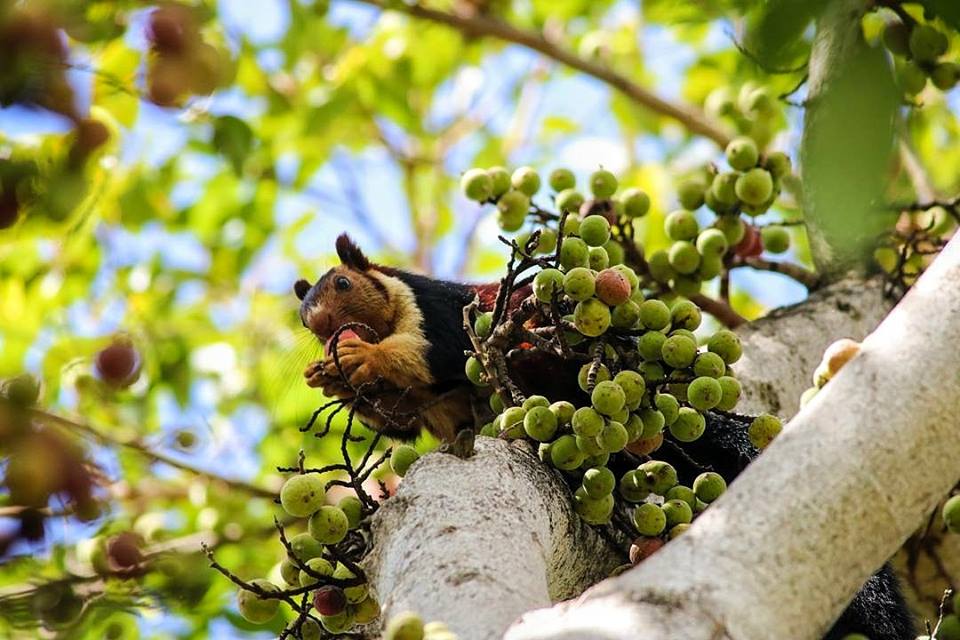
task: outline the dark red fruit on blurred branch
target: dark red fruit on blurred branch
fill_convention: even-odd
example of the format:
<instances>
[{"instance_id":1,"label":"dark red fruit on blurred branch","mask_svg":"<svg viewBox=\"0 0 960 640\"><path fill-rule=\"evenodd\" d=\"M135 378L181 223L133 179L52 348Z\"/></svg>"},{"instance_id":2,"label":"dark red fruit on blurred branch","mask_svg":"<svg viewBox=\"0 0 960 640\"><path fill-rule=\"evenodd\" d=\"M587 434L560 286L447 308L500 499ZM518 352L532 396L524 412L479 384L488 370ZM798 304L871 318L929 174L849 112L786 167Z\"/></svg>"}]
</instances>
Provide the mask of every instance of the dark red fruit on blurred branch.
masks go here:
<instances>
[{"instance_id":1,"label":"dark red fruit on blurred branch","mask_svg":"<svg viewBox=\"0 0 960 640\"><path fill-rule=\"evenodd\" d=\"M95 361L95 367L98 374L103 381L111 386L119 388L129 386L138 378L140 368L139 355L129 340L120 338L116 340L97 354Z\"/></svg>"},{"instance_id":2,"label":"dark red fruit on blurred branch","mask_svg":"<svg viewBox=\"0 0 960 640\"><path fill-rule=\"evenodd\" d=\"M123 532L110 539L107 544L107 555L111 563L119 569L129 569L137 566L143 561L144 557L141 549L142 543L140 536L131 532Z\"/></svg>"}]
</instances>

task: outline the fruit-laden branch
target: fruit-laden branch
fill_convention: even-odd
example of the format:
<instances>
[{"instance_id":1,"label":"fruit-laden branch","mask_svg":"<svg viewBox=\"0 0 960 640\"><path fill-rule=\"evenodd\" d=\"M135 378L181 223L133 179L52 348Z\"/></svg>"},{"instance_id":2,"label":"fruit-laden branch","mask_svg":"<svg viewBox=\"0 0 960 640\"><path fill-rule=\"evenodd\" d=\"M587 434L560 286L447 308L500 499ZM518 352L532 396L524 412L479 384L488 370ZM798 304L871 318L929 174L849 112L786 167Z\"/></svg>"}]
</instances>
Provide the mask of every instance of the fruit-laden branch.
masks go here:
<instances>
[{"instance_id":1,"label":"fruit-laden branch","mask_svg":"<svg viewBox=\"0 0 960 640\"><path fill-rule=\"evenodd\" d=\"M31 413L39 420L63 428L69 432L84 434L102 444L111 447L124 447L137 452L151 461L161 463L230 487L256 497L272 499L277 497L276 492L240 480L230 479L196 467L161 453L153 450L138 439L119 439L88 424L34 408Z\"/></svg>"},{"instance_id":2,"label":"fruit-laden branch","mask_svg":"<svg viewBox=\"0 0 960 640\"><path fill-rule=\"evenodd\" d=\"M616 89L640 106L677 121L692 133L708 138L724 148L731 139L730 134L710 119L701 111L691 106L671 102L642 87L625 76L601 64L587 60L552 42L539 33L523 30L496 18L478 14L464 14L433 9L417 4L379 0L355 0L358 2L405 13L414 17L440 23L454 28L469 36L488 36L525 47L593 77Z\"/></svg>"},{"instance_id":3,"label":"fruit-laden branch","mask_svg":"<svg viewBox=\"0 0 960 640\"><path fill-rule=\"evenodd\" d=\"M478 438L475 455L467 460L445 454L426 455L409 470L396 496L385 502L374 518L372 552L363 565L383 607L385 621L403 610L415 610L426 620L443 620L459 637L480 640L497 638L523 612L574 596L609 573L624 557L573 511L568 489L552 470L538 460L524 441Z\"/></svg>"},{"instance_id":4,"label":"fruit-laden branch","mask_svg":"<svg viewBox=\"0 0 960 640\"><path fill-rule=\"evenodd\" d=\"M955 438L960 387L952 382L960 365L960 353L953 347L960 338L960 240L952 242L878 329L865 340L861 350L707 512L685 534L634 569L589 591L575 602L528 614L506 634L511 639L595 637L632 639L642 627L647 638L770 638L770 630L788 628L798 640L820 638L866 578L894 553L959 479L960 440Z\"/></svg>"}]
</instances>

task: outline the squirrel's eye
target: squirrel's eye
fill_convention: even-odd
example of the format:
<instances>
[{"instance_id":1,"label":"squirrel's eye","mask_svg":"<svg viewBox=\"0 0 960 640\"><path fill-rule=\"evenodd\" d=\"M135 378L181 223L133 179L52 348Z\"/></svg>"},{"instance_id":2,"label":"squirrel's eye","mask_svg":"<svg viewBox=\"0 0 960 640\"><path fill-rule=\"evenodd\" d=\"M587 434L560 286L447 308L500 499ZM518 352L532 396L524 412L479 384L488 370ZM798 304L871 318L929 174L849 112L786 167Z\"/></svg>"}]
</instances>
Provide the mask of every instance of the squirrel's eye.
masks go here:
<instances>
[{"instance_id":1,"label":"squirrel's eye","mask_svg":"<svg viewBox=\"0 0 960 640\"><path fill-rule=\"evenodd\" d=\"M342 291L348 290L351 286L351 282L348 278L343 276L338 276L335 281L335 286L337 290Z\"/></svg>"}]
</instances>

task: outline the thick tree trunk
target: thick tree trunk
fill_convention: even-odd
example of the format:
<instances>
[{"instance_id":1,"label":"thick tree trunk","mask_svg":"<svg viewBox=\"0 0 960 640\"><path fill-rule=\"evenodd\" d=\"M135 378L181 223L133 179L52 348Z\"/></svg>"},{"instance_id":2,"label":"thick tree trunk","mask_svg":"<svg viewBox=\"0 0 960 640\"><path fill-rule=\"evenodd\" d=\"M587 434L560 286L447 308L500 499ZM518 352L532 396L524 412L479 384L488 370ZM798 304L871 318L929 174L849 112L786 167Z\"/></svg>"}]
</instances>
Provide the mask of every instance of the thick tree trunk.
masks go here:
<instances>
[{"instance_id":1,"label":"thick tree trunk","mask_svg":"<svg viewBox=\"0 0 960 640\"><path fill-rule=\"evenodd\" d=\"M574 596L603 578L624 561L624 556L573 513L569 492L555 473L538 460L528 444L478 437L475 456L467 460L444 454L431 454L416 463L405 478L396 496L387 501L378 513L373 531L374 551L364 562L387 616L405 610L415 610L426 620L443 620L464 640L499 638L511 623L526 611Z\"/></svg>"}]
</instances>

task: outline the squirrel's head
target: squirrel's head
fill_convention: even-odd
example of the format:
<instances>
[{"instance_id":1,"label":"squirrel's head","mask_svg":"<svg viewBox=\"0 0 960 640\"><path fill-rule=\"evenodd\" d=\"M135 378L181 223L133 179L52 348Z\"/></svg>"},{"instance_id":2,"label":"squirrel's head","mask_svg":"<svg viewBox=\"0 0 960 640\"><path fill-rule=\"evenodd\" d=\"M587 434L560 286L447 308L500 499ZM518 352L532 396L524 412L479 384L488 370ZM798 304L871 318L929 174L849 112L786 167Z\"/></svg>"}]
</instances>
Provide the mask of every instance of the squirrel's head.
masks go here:
<instances>
[{"instance_id":1,"label":"squirrel's head","mask_svg":"<svg viewBox=\"0 0 960 640\"><path fill-rule=\"evenodd\" d=\"M371 326L381 338L391 333L393 316L389 293L380 278L384 277L346 233L337 237L336 248L341 264L331 269L312 285L306 280L298 280L294 286L295 293L301 301L300 316L305 327L309 329L322 341L329 339L338 328L350 322L358 322Z\"/></svg>"}]
</instances>

